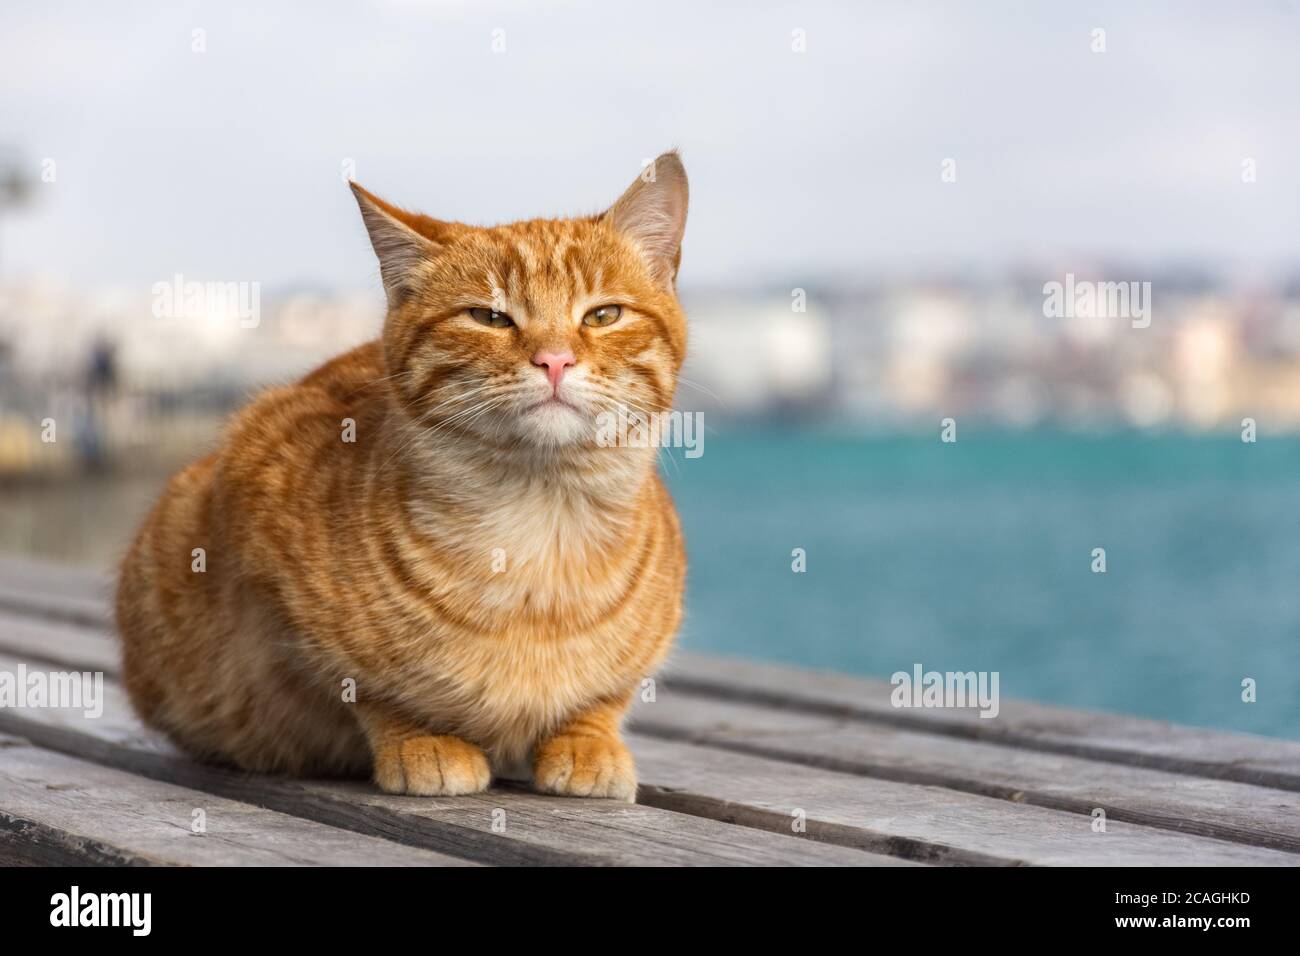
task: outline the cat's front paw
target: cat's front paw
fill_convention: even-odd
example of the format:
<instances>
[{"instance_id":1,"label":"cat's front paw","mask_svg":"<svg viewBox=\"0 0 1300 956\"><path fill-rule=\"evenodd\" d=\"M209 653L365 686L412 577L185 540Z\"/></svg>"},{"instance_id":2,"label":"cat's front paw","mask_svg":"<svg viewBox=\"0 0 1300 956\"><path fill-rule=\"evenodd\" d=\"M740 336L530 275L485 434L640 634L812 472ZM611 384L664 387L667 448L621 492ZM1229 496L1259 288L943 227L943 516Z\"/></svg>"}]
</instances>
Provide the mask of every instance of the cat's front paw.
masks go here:
<instances>
[{"instance_id":1,"label":"cat's front paw","mask_svg":"<svg viewBox=\"0 0 1300 956\"><path fill-rule=\"evenodd\" d=\"M456 736L410 736L387 743L374 754L374 779L377 786L388 793L421 796L450 796L476 793L487 789L491 779L489 760L480 748Z\"/></svg>"},{"instance_id":2,"label":"cat's front paw","mask_svg":"<svg viewBox=\"0 0 1300 956\"><path fill-rule=\"evenodd\" d=\"M540 745L534 759L534 784L543 792L566 796L596 797L635 802L637 786L633 758L622 742L617 737L561 734Z\"/></svg>"}]
</instances>

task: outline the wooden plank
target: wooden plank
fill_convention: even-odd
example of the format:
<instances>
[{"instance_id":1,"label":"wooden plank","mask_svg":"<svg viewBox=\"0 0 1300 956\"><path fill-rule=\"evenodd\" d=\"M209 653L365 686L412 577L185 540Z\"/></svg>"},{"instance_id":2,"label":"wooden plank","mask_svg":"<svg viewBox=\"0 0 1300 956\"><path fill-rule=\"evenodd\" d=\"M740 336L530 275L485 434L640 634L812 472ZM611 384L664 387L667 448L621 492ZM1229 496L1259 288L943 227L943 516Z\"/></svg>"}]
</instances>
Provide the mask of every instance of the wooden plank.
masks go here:
<instances>
[{"instance_id":1,"label":"wooden plank","mask_svg":"<svg viewBox=\"0 0 1300 956\"><path fill-rule=\"evenodd\" d=\"M106 628L111 627L106 601L90 598L51 596L40 592L27 590L0 579L0 609L21 613L27 616L74 623L89 627Z\"/></svg>"},{"instance_id":2,"label":"wooden plank","mask_svg":"<svg viewBox=\"0 0 1300 956\"><path fill-rule=\"evenodd\" d=\"M30 556L0 553L0 580L19 589L52 596L66 596L103 599L112 593L114 573L95 567L70 564Z\"/></svg>"},{"instance_id":3,"label":"wooden plank","mask_svg":"<svg viewBox=\"0 0 1300 956\"><path fill-rule=\"evenodd\" d=\"M1105 832L1094 832L1092 818L953 791L878 780L788 764L742 754L714 750L707 759L683 760L678 744L632 734L633 748L644 780L648 782L640 799L658 806L788 833L797 812L803 812L809 838L906 854L930 862L972 862L1017 865L1208 866L1297 866L1299 855L1107 820Z\"/></svg>"},{"instance_id":4,"label":"wooden plank","mask_svg":"<svg viewBox=\"0 0 1300 956\"><path fill-rule=\"evenodd\" d=\"M48 708L0 710L0 731L27 739L40 746L137 774L361 833L488 864L641 865L906 865L903 860L850 848L812 842L654 807L606 801L548 797L507 788L473 796L431 799L385 795L360 781L308 781L249 774L194 763L167 745L133 718L120 686L105 681L103 716L89 720L81 712ZM22 660L0 655L0 670L15 671Z\"/></svg>"},{"instance_id":5,"label":"wooden plank","mask_svg":"<svg viewBox=\"0 0 1300 956\"><path fill-rule=\"evenodd\" d=\"M940 787L1083 815L1086 822L1098 807L1110 819L1300 853L1300 798L1289 791L1104 762L808 714L801 711L772 709L687 694L670 684L657 687L656 702L637 706L631 726L645 736L696 743L808 766L888 780Z\"/></svg>"},{"instance_id":6,"label":"wooden plank","mask_svg":"<svg viewBox=\"0 0 1300 956\"><path fill-rule=\"evenodd\" d=\"M0 607L23 612L29 615L71 621L90 626L104 626L111 623L110 598L114 590L111 575L96 570L31 559L0 555Z\"/></svg>"},{"instance_id":7,"label":"wooden plank","mask_svg":"<svg viewBox=\"0 0 1300 956\"><path fill-rule=\"evenodd\" d=\"M1295 851L1300 850L1300 806L1293 797L1264 793L1219 775L1206 779L1125 764L903 729L878 722L826 716L804 709L772 708L697 695L692 682L668 677L658 688L658 704L638 708L646 732L872 776L943 786L1083 813L1100 806L1117 819ZM32 621L0 612L0 646L41 659L116 673L117 647L98 632L74 626Z\"/></svg>"},{"instance_id":8,"label":"wooden plank","mask_svg":"<svg viewBox=\"0 0 1300 956\"><path fill-rule=\"evenodd\" d=\"M94 629L71 623L27 616L17 611L0 609L0 648L27 660L80 670L102 671L106 674L119 675L121 670L119 645L116 639L106 636L102 628Z\"/></svg>"},{"instance_id":9,"label":"wooden plank","mask_svg":"<svg viewBox=\"0 0 1300 956\"><path fill-rule=\"evenodd\" d=\"M639 705L632 723L644 734L711 745L785 761L902 782L936 786L1083 814L1102 808L1111 819L1300 853L1300 801L1291 795L1251 785L1084 759L810 714L795 710L775 710L683 693L674 681L659 685L656 703ZM79 669L90 668L112 674L118 669L115 642L103 641L102 634L73 626L31 621L0 612L0 646L28 657Z\"/></svg>"},{"instance_id":10,"label":"wooden plank","mask_svg":"<svg viewBox=\"0 0 1300 956\"><path fill-rule=\"evenodd\" d=\"M0 861L10 864L67 865L229 865L463 866L472 864L453 857L361 835L175 785L147 780L124 772L38 748L19 738L0 737ZM204 833L192 832L195 810L203 811Z\"/></svg>"},{"instance_id":11,"label":"wooden plank","mask_svg":"<svg viewBox=\"0 0 1300 956\"><path fill-rule=\"evenodd\" d=\"M1299 856L1121 823L1109 823L1112 841L1094 840L1091 816L1040 808L957 791L812 769L635 735L630 738L645 783L644 805L789 834L791 813L802 808L810 819L805 833L811 839L870 852L897 854L916 861L960 864L1075 864L1149 865L1152 863L1185 864L1193 860L1227 865L1283 865L1300 862ZM105 716L92 722L69 714L62 727L81 725L70 742L45 728L34 735L44 746L87 748L86 733L94 735L96 745L114 744L114 749L88 754L134 771L213 791L210 768L199 768L173 755L160 770L156 756L160 749L144 729L127 717L119 688L105 684ZM263 792L268 786L297 787L290 781L216 781L216 792L302 813L302 802L340 794L290 790L278 796L285 804L268 803ZM459 798L454 803L463 823L476 815L481 828L488 797ZM356 785L342 797L371 806L388 798ZM338 825L337 806L306 815ZM181 763L183 772L205 774L202 779L169 777ZM783 714L768 715L775 723L768 731L789 731L781 722ZM569 845L584 846L582 839L600 839L589 832ZM512 793L510 799L547 799Z\"/></svg>"},{"instance_id":12,"label":"wooden plank","mask_svg":"<svg viewBox=\"0 0 1300 956\"><path fill-rule=\"evenodd\" d=\"M849 704L848 696L873 683L839 675L812 675L743 662L689 657L684 680L681 667L659 685L659 703L639 709L637 727L661 738L694 741L730 750L905 783L925 784L1080 814L1102 807L1109 819L1294 852L1300 849L1300 831L1296 803L1290 795L1225 781L1223 774L1203 780L1180 773L1145 770L1129 762L1096 761L1006 742L986 743L964 733L932 733L931 723L920 724L925 733L896 727L889 721L865 718ZM91 658L106 664L109 658L86 631L75 631L54 643L67 643L67 664ZM1259 738L1191 732L1251 745L1282 743ZM942 718L972 721L970 712L927 711ZM37 633L17 642L29 651L45 640ZM783 707L776 710L742 702L755 697ZM826 686L826 701L799 700ZM1165 725L1119 718L1125 724ZM719 697L699 696L702 675L706 693ZM889 685L876 681L888 700ZM974 718L976 728L991 722ZM1058 716L1071 713L1046 708Z\"/></svg>"},{"instance_id":13,"label":"wooden plank","mask_svg":"<svg viewBox=\"0 0 1300 956\"><path fill-rule=\"evenodd\" d=\"M1166 722L1003 699L997 718L981 719L973 709L898 709L889 702L894 687L886 681L696 654L680 654L666 670L662 682L696 695L827 716L1042 751L1295 791L1300 791L1300 742L1181 726Z\"/></svg>"},{"instance_id":14,"label":"wooden plank","mask_svg":"<svg viewBox=\"0 0 1300 956\"><path fill-rule=\"evenodd\" d=\"M760 705L1028 749L1300 792L1300 742L1187 727L1159 721L1004 699L997 719L980 719L974 711L954 709L895 709L889 701L893 688L887 681L680 651L665 670L664 681L697 695ZM0 556L0 607L100 628L112 627L107 598L113 587L110 573Z\"/></svg>"}]
</instances>

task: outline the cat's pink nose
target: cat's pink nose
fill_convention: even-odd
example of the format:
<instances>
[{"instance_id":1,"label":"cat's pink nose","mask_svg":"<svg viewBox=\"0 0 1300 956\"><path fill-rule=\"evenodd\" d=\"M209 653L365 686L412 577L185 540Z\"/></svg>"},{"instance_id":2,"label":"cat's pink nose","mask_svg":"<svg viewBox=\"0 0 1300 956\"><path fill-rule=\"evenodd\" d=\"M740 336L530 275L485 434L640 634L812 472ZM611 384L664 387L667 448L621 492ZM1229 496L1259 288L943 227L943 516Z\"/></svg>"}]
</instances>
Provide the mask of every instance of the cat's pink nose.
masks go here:
<instances>
[{"instance_id":1,"label":"cat's pink nose","mask_svg":"<svg viewBox=\"0 0 1300 956\"><path fill-rule=\"evenodd\" d=\"M566 368L576 364L576 359L572 351L556 352L540 351L532 357L532 363L536 366L545 368L553 390L557 392Z\"/></svg>"}]
</instances>

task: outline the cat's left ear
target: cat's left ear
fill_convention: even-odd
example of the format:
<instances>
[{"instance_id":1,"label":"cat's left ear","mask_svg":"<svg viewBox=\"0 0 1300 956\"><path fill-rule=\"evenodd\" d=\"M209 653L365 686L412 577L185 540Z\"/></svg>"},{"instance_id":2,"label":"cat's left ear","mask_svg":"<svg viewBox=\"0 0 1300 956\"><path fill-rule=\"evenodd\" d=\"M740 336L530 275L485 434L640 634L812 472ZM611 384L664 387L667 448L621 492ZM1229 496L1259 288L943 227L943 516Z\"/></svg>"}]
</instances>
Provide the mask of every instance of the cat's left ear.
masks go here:
<instances>
[{"instance_id":1,"label":"cat's left ear","mask_svg":"<svg viewBox=\"0 0 1300 956\"><path fill-rule=\"evenodd\" d=\"M357 201L374 250L379 261L381 277L390 305L398 305L413 289L413 279L420 265L437 257L440 250L444 224L428 216L407 212L380 199L354 182L349 182L350 187Z\"/></svg>"},{"instance_id":2,"label":"cat's left ear","mask_svg":"<svg viewBox=\"0 0 1300 956\"><path fill-rule=\"evenodd\" d=\"M688 204L688 184L684 166L675 150L662 155L646 166L638 178L601 218L637 243L656 281L671 286L675 281L679 265Z\"/></svg>"}]
</instances>

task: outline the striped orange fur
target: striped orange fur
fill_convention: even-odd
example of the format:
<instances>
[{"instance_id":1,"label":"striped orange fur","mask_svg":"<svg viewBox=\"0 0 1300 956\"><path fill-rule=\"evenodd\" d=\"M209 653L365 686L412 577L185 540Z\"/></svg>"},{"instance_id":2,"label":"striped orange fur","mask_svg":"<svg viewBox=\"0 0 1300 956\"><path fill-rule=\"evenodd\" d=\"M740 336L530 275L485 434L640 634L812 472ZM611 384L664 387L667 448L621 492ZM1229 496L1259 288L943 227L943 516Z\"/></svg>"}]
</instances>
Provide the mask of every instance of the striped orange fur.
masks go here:
<instances>
[{"instance_id":1,"label":"striped orange fur","mask_svg":"<svg viewBox=\"0 0 1300 956\"><path fill-rule=\"evenodd\" d=\"M196 756L253 770L297 774L369 773L385 792L431 795L478 792L497 774L528 774L543 792L635 799L635 768L619 734L622 717L640 683L663 661L680 621L685 559L677 517L650 448L601 446L593 424L599 412L619 408L653 412L670 407L686 344L685 319L674 292L688 198L685 171L672 153L659 158L605 214L585 218L525 221L486 229L407 213L354 186L390 303L381 338L335 359L292 386L268 390L235 416L215 453L176 475L143 525L122 566L116 606L127 688L141 716ZM557 387L539 358L572 352Z\"/></svg>"}]
</instances>

